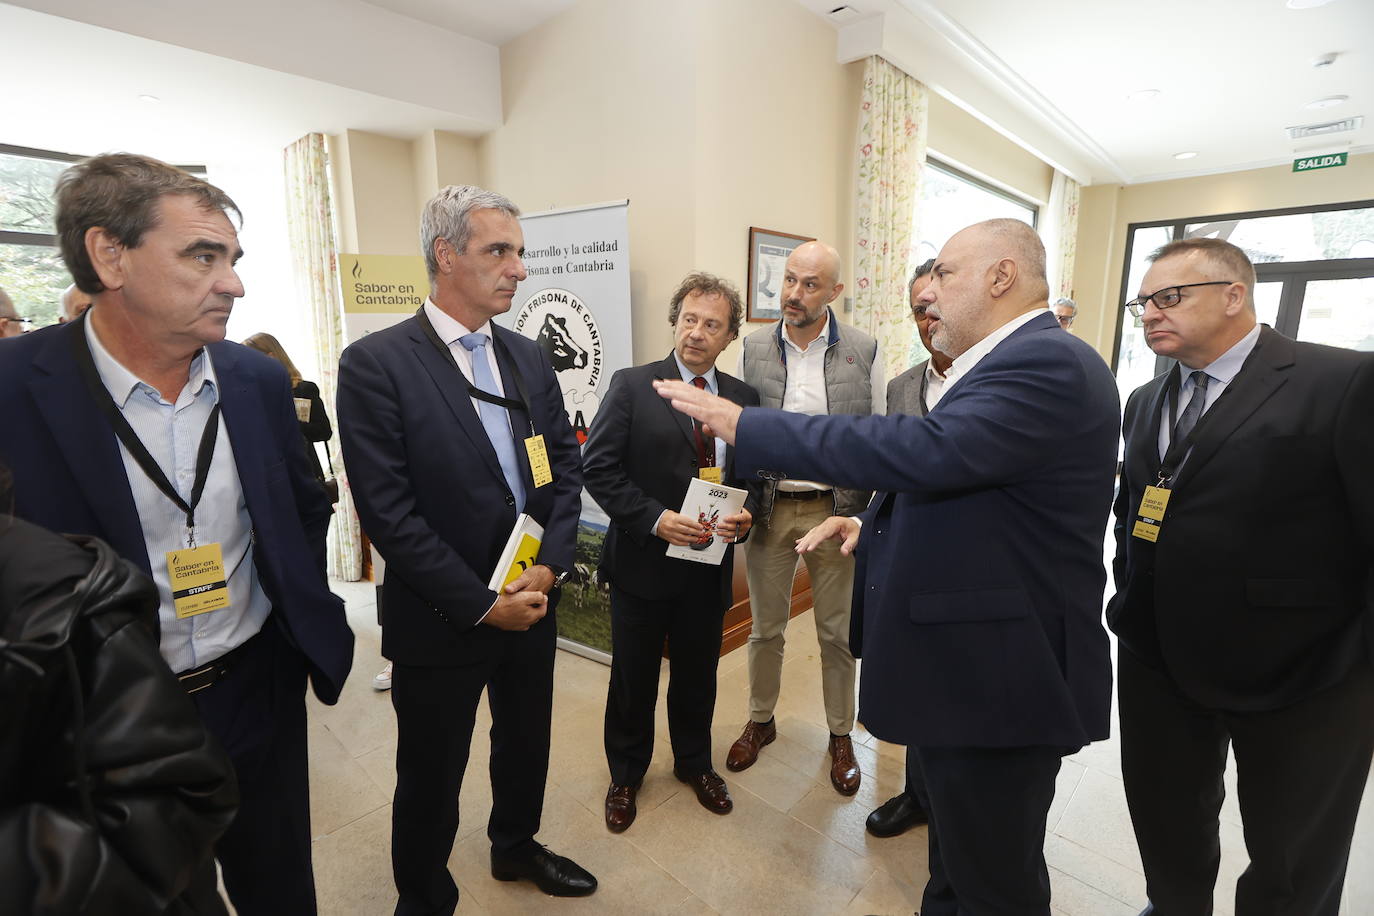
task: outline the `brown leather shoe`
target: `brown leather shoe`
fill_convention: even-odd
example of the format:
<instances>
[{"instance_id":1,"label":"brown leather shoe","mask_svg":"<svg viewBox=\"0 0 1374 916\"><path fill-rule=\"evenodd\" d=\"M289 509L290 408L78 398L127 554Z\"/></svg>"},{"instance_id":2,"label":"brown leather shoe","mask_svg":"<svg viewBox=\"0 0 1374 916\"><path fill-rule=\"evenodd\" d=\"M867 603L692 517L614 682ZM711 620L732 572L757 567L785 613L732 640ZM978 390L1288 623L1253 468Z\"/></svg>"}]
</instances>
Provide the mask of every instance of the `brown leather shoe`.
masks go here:
<instances>
[{"instance_id":1,"label":"brown leather shoe","mask_svg":"<svg viewBox=\"0 0 1374 916\"><path fill-rule=\"evenodd\" d=\"M726 767L732 771L739 771L747 768L755 763L761 748L774 741L776 737L776 727L775 720L771 718L767 723L758 723L751 720L747 722L740 737L731 747L727 756Z\"/></svg>"},{"instance_id":2,"label":"brown leather shoe","mask_svg":"<svg viewBox=\"0 0 1374 916\"><path fill-rule=\"evenodd\" d=\"M853 753L851 738L847 735L843 736L832 735L830 739L829 750L832 761L830 776L832 784L839 793L846 796L853 796L860 786L861 774Z\"/></svg>"},{"instance_id":3,"label":"brown leather shoe","mask_svg":"<svg viewBox=\"0 0 1374 916\"><path fill-rule=\"evenodd\" d=\"M637 787L611 783L605 802L605 824L611 832L620 833L627 829L634 821L637 813L636 802Z\"/></svg>"},{"instance_id":4,"label":"brown leather shoe","mask_svg":"<svg viewBox=\"0 0 1374 916\"><path fill-rule=\"evenodd\" d=\"M708 769L699 773L689 775L675 768L674 775L680 781L689 785L694 790L700 804L711 812L722 815L730 813L734 807L723 779L713 770Z\"/></svg>"}]
</instances>

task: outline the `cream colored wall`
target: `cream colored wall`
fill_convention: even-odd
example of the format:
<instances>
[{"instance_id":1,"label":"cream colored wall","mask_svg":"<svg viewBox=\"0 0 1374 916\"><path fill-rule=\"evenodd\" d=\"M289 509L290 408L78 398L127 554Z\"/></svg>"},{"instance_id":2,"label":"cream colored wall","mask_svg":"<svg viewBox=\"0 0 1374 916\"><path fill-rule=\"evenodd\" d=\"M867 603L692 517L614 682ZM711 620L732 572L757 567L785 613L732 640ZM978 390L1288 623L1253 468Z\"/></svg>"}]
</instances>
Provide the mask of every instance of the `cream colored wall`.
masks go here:
<instances>
[{"instance_id":1,"label":"cream colored wall","mask_svg":"<svg viewBox=\"0 0 1374 916\"><path fill-rule=\"evenodd\" d=\"M1053 175L1053 168L954 104L932 92L929 105L928 153L1041 204L1048 201Z\"/></svg>"},{"instance_id":2,"label":"cream colored wall","mask_svg":"<svg viewBox=\"0 0 1374 916\"><path fill-rule=\"evenodd\" d=\"M694 266L729 278L747 295L748 227L754 226L818 238L839 248L844 259L844 282L852 278L853 166L863 63L838 65L834 29L792 0L700 0L701 30L708 38L699 44L696 55L696 205ZM737 340L721 357L721 364L732 372L741 346ZM745 324L740 338L764 324ZM844 292L834 305L842 320Z\"/></svg>"},{"instance_id":3,"label":"cream colored wall","mask_svg":"<svg viewBox=\"0 0 1374 916\"><path fill-rule=\"evenodd\" d=\"M694 6L667 0L584 0L502 48L502 77L505 123L481 139L477 156L483 184L513 198L527 212L627 198L635 363L659 356L668 350L666 303L676 284L695 264L694 239L696 169L694 150Z\"/></svg>"},{"instance_id":4,"label":"cream colored wall","mask_svg":"<svg viewBox=\"0 0 1374 916\"><path fill-rule=\"evenodd\" d=\"M1109 360L1119 319L1120 295L1128 224L1360 200L1374 196L1374 154L1351 156L1347 166L1306 173L1293 173L1288 165L1208 176L1124 186L1109 185L1085 188L1080 205L1078 243L1074 285L1080 307L1080 319L1074 328Z\"/></svg>"},{"instance_id":5,"label":"cream colored wall","mask_svg":"<svg viewBox=\"0 0 1374 916\"><path fill-rule=\"evenodd\" d=\"M342 135L329 138L333 159L342 249L346 252L397 255L416 254L419 206L417 202L415 170L416 154L410 141L350 129Z\"/></svg>"}]
</instances>

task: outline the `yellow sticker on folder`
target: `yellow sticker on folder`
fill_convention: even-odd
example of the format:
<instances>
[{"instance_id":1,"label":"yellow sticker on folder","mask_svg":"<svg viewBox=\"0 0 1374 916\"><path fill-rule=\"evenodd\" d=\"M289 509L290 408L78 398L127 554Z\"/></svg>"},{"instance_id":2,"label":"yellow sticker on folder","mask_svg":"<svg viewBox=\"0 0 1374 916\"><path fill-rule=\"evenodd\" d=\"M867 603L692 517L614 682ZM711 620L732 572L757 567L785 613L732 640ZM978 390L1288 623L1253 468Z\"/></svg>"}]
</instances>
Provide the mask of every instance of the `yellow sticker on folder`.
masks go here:
<instances>
[{"instance_id":1,"label":"yellow sticker on folder","mask_svg":"<svg viewBox=\"0 0 1374 916\"><path fill-rule=\"evenodd\" d=\"M540 540L530 534L522 534L513 559L508 568L506 576L501 585L501 590L515 580L535 564L537 559L540 546Z\"/></svg>"},{"instance_id":2,"label":"yellow sticker on folder","mask_svg":"<svg viewBox=\"0 0 1374 916\"><path fill-rule=\"evenodd\" d=\"M524 440L528 455L534 487L539 488L551 483L553 479L543 435L539 433Z\"/></svg>"},{"instance_id":3,"label":"yellow sticker on folder","mask_svg":"<svg viewBox=\"0 0 1374 916\"><path fill-rule=\"evenodd\" d=\"M228 607L230 602L220 543L209 543L201 546L170 551L166 555L170 586L177 618L183 619Z\"/></svg>"},{"instance_id":4,"label":"yellow sticker on folder","mask_svg":"<svg viewBox=\"0 0 1374 916\"><path fill-rule=\"evenodd\" d=\"M722 469L719 467L704 467L700 469L699 478L709 483L719 484L722 483Z\"/></svg>"}]
</instances>

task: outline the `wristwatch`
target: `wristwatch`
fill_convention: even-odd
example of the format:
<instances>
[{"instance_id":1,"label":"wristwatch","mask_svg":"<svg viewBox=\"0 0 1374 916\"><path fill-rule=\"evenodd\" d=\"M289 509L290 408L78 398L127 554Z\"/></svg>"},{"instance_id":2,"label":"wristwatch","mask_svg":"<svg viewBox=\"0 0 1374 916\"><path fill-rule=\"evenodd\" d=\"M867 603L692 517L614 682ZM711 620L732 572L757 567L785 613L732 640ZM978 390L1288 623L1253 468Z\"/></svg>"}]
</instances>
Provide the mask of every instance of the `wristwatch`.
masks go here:
<instances>
[{"instance_id":1,"label":"wristwatch","mask_svg":"<svg viewBox=\"0 0 1374 916\"><path fill-rule=\"evenodd\" d=\"M557 566L546 564L550 570L554 573L555 578L550 588L560 588L567 580L570 576L570 572Z\"/></svg>"}]
</instances>

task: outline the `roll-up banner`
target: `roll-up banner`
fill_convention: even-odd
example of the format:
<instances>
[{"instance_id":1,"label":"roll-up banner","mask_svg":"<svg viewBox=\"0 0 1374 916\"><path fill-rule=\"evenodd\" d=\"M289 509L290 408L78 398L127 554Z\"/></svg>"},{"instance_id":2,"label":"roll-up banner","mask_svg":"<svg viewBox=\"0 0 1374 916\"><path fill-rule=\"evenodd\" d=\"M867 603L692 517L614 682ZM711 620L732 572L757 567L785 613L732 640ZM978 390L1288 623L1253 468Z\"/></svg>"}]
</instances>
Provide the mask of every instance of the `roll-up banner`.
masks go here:
<instances>
[{"instance_id":1,"label":"roll-up banner","mask_svg":"<svg viewBox=\"0 0 1374 916\"><path fill-rule=\"evenodd\" d=\"M525 264L530 276L518 286L515 307L495 321L537 341L557 374L569 421L582 444L614 371L631 365L632 349L627 200L528 214L521 217L526 249ZM608 585L600 582L596 572L609 519L584 490L574 569L565 587L556 613L561 646L607 662L611 647Z\"/></svg>"}]
</instances>

